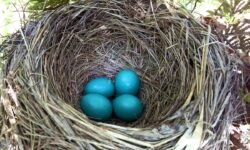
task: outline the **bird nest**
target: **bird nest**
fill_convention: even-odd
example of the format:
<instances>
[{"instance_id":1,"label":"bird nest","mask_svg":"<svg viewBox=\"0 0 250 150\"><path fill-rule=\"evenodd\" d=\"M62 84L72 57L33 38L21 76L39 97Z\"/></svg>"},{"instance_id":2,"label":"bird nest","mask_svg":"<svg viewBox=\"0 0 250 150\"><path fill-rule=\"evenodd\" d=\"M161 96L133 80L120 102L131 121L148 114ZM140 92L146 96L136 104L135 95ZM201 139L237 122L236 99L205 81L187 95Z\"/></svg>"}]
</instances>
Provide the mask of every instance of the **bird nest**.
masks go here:
<instances>
[{"instance_id":1,"label":"bird nest","mask_svg":"<svg viewBox=\"0 0 250 150\"><path fill-rule=\"evenodd\" d=\"M192 150L197 149L221 149L229 147L229 132L228 128L237 113L234 103L238 96L235 86L239 84L237 65L232 56L227 54L225 45L219 42L209 26L204 25L195 19L189 12L182 8L174 8L173 6L152 1L125 1L87 0L80 3L68 5L46 13L36 22L27 24L23 29L3 43L1 47L4 60L3 71L4 80L2 85L0 125L2 128L1 135L7 143L17 148L24 149L156 149L180 149L184 148ZM130 68L136 71L141 80L141 90L139 96L145 106L145 110L142 117L136 121L128 123L113 119L106 122L97 122L89 119L80 111L79 101L85 83L96 77L105 76L112 78L121 68Z\"/></svg>"}]
</instances>

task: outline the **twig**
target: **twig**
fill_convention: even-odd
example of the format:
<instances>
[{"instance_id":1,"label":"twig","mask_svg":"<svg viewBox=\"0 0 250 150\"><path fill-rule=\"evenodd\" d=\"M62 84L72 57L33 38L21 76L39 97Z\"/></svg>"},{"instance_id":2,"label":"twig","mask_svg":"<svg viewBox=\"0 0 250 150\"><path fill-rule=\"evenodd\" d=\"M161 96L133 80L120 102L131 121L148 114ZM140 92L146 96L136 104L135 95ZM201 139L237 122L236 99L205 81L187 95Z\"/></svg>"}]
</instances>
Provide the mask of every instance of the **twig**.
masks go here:
<instances>
[{"instance_id":1,"label":"twig","mask_svg":"<svg viewBox=\"0 0 250 150\"><path fill-rule=\"evenodd\" d=\"M198 0L196 0L194 4L194 6L191 12L193 13L193 11L194 11L196 7L198 2L200 1Z\"/></svg>"}]
</instances>

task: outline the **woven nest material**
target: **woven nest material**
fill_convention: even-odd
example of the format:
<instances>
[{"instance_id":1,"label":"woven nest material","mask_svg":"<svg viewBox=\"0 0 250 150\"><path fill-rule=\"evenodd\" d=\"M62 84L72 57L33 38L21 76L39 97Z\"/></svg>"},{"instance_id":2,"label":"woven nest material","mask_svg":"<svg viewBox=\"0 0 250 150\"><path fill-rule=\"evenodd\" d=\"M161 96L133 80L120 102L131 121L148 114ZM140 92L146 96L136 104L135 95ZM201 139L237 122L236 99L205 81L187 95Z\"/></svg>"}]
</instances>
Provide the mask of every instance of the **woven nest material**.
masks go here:
<instances>
[{"instance_id":1,"label":"woven nest material","mask_svg":"<svg viewBox=\"0 0 250 150\"><path fill-rule=\"evenodd\" d=\"M239 80L237 72L237 64L230 55L226 54L226 48L211 32L210 27L203 25L183 8L175 8L168 5L157 3L153 1L141 1L87 0L80 3L61 7L53 11L45 13L38 22L30 24L10 39L4 42L1 47L5 61L3 89L1 100L1 134L6 142L19 149L151 149L180 149L185 148L189 150L200 149L229 149L229 132L228 127L232 122L237 113L234 103L238 96L235 86L239 84ZM121 68L131 68L137 72L142 82L140 97L145 106L144 115L138 120L131 123L125 123L116 119L112 119L107 122L96 122L87 118L79 109L79 100L85 83L91 79L100 76L106 76L112 78Z\"/></svg>"}]
</instances>

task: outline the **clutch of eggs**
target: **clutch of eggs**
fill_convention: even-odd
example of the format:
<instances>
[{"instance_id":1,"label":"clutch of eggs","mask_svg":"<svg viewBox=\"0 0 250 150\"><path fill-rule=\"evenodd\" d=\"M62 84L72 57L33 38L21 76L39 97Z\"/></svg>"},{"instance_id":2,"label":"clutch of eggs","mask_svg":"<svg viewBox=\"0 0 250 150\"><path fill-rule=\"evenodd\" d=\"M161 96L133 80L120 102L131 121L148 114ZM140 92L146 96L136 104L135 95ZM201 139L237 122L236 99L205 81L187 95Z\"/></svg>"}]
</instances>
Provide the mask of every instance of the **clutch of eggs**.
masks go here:
<instances>
[{"instance_id":1,"label":"clutch of eggs","mask_svg":"<svg viewBox=\"0 0 250 150\"><path fill-rule=\"evenodd\" d=\"M80 106L82 110L89 118L100 121L104 121L108 120L111 116L112 112L120 119L128 122L137 120L142 114L143 110L143 105L139 98L135 96L138 94L140 86L140 80L138 75L133 71L129 69L124 69L119 72L115 77L114 84L112 80L106 77L99 77L91 80L85 85L84 92L84 96L82 96L80 102ZM109 100L114 97L116 97L112 100Z\"/></svg>"}]
</instances>

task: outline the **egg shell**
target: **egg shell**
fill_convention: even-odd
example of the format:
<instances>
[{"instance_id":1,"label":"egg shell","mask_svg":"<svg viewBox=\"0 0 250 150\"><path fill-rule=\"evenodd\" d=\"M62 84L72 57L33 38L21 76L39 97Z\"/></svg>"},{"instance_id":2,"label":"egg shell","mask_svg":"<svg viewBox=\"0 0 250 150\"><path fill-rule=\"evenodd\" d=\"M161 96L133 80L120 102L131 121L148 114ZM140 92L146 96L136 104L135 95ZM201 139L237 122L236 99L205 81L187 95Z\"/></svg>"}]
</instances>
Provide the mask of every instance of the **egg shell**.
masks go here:
<instances>
[{"instance_id":1,"label":"egg shell","mask_svg":"<svg viewBox=\"0 0 250 150\"><path fill-rule=\"evenodd\" d=\"M106 97L99 94L88 94L86 95L81 97L80 104L80 106L83 112L90 118L96 120L103 121L107 120L111 117L112 113L112 104L109 99L106 98Z\"/></svg>"},{"instance_id":2,"label":"egg shell","mask_svg":"<svg viewBox=\"0 0 250 150\"><path fill-rule=\"evenodd\" d=\"M133 95L129 95L125 94L127 95L121 95L115 98L112 102L113 107L113 111L116 116L124 121L130 122L133 121L137 120L142 114L143 112L143 105L139 98Z\"/></svg>"},{"instance_id":3,"label":"egg shell","mask_svg":"<svg viewBox=\"0 0 250 150\"><path fill-rule=\"evenodd\" d=\"M114 94L114 86L113 82L109 78L103 77L98 77L98 78L91 80L87 83L84 90L84 94L100 94L108 98L112 97Z\"/></svg>"},{"instance_id":4,"label":"egg shell","mask_svg":"<svg viewBox=\"0 0 250 150\"><path fill-rule=\"evenodd\" d=\"M140 80L138 75L133 71L129 69L126 69L122 70L116 75L115 80L115 90L117 95L128 94L136 95L138 93L140 86Z\"/></svg>"}]
</instances>

